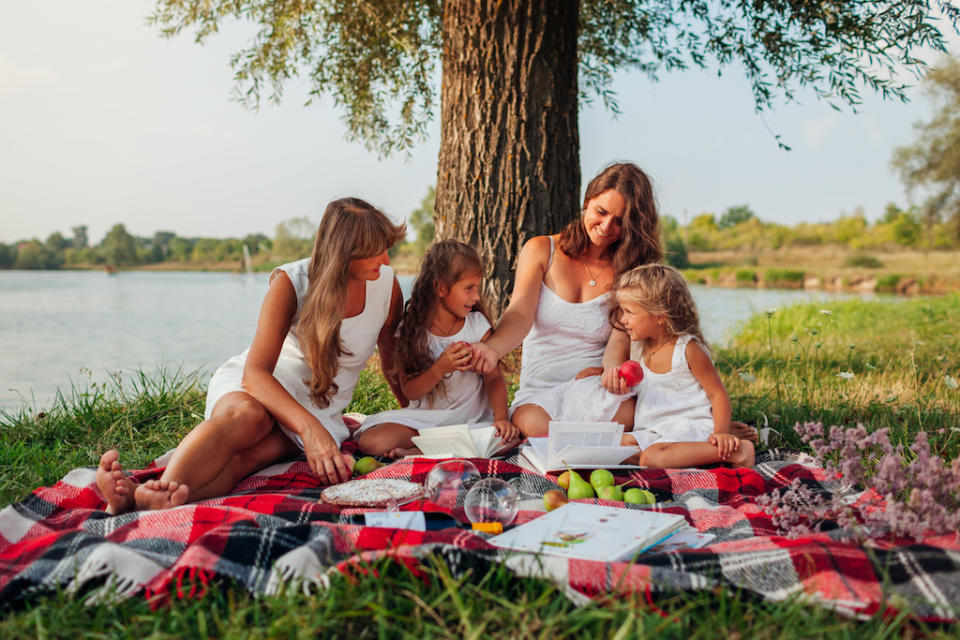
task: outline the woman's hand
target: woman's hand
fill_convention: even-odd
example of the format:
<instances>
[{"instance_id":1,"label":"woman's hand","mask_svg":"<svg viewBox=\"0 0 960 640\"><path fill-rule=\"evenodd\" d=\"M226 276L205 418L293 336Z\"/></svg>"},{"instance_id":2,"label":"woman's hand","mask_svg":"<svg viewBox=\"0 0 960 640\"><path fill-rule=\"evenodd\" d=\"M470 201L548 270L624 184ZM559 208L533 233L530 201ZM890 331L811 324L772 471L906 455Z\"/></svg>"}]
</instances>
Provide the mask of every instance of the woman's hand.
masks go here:
<instances>
[{"instance_id":1,"label":"woman's hand","mask_svg":"<svg viewBox=\"0 0 960 640\"><path fill-rule=\"evenodd\" d=\"M473 355L473 350L469 344L459 341L449 344L437 359L435 363L438 373L442 376L455 371L464 371L470 369Z\"/></svg>"},{"instance_id":2,"label":"woman's hand","mask_svg":"<svg viewBox=\"0 0 960 640\"><path fill-rule=\"evenodd\" d=\"M301 435L308 464L321 481L330 486L350 479L352 472L347 466L336 442L323 426L318 423L312 427L305 430Z\"/></svg>"},{"instance_id":3,"label":"woman's hand","mask_svg":"<svg viewBox=\"0 0 960 640\"><path fill-rule=\"evenodd\" d=\"M493 349L483 342L478 342L471 345L473 352L472 358L470 363L472 369L478 373L483 374L490 373L496 369L499 363L499 356Z\"/></svg>"},{"instance_id":4,"label":"woman's hand","mask_svg":"<svg viewBox=\"0 0 960 640\"><path fill-rule=\"evenodd\" d=\"M608 391L618 395L627 393L631 387L619 376L619 367L610 367L604 368L601 374L601 385Z\"/></svg>"},{"instance_id":5,"label":"woman's hand","mask_svg":"<svg viewBox=\"0 0 960 640\"><path fill-rule=\"evenodd\" d=\"M582 379L587 377L600 375L604 372L602 367L587 367L576 374L575 379Z\"/></svg>"},{"instance_id":6,"label":"woman's hand","mask_svg":"<svg viewBox=\"0 0 960 640\"><path fill-rule=\"evenodd\" d=\"M718 456L721 461L725 461L733 452L739 449L739 438L727 433L713 433L708 439L709 443L718 447Z\"/></svg>"}]
</instances>

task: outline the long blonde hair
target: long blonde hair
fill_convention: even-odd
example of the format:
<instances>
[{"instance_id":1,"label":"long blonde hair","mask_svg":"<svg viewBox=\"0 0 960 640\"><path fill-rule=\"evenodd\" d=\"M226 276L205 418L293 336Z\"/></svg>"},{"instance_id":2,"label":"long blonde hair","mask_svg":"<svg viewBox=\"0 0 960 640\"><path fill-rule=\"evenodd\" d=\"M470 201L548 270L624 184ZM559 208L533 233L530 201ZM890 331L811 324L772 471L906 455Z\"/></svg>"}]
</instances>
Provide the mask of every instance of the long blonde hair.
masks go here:
<instances>
[{"instance_id":1,"label":"long blonde hair","mask_svg":"<svg viewBox=\"0 0 960 640\"><path fill-rule=\"evenodd\" d=\"M396 353L394 361L395 373L407 375L416 375L428 369L435 361L429 349L428 336L429 325L435 316L439 303L436 287L441 284L449 290L461 279L475 273L483 274L483 264L477 251L472 246L456 240L443 240L433 244L423 256L419 274L413 286L410 298L406 302L403 316L397 328ZM426 396L429 401L438 396L445 396L446 388L445 382L442 378ZM482 298L473 308L489 320Z\"/></svg>"},{"instance_id":2,"label":"long blonde hair","mask_svg":"<svg viewBox=\"0 0 960 640\"><path fill-rule=\"evenodd\" d=\"M699 325L699 318L697 309L688 286L682 275L673 267L661 264L648 264L636 267L622 274L617 281L614 293L617 302L626 301L637 305L652 315L663 318L667 331L676 336L687 334L693 336L703 347L707 347ZM619 322L622 311L619 306L614 307L612 320L615 326L622 327ZM644 340L643 347L644 353L649 346Z\"/></svg>"},{"instance_id":3,"label":"long blonde hair","mask_svg":"<svg viewBox=\"0 0 960 640\"><path fill-rule=\"evenodd\" d=\"M339 337L345 301L350 261L372 257L384 252L405 236L405 225L395 225L380 211L365 201L355 198L342 198L329 202L318 228L308 273L309 283L303 302L296 330L304 354L312 373L311 380L303 380L309 386L311 399L317 407L326 408L339 387L333 382L338 370L340 356L349 354Z\"/></svg>"}]
</instances>

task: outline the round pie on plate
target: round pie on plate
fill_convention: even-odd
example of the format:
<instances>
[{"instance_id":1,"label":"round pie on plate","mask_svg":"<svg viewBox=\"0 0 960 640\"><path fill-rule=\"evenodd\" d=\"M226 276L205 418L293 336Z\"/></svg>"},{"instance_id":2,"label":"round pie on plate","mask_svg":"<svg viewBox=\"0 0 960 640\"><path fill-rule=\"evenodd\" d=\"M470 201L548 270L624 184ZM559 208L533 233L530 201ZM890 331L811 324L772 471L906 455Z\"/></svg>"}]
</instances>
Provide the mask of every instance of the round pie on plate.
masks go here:
<instances>
[{"instance_id":1,"label":"round pie on plate","mask_svg":"<svg viewBox=\"0 0 960 640\"><path fill-rule=\"evenodd\" d=\"M361 506L370 507L383 506L392 501L399 503L417 499L423 495L423 486L417 483L398 479L358 479L331 486L324 489L321 494L321 501L338 506Z\"/></svg>"}]
</instances>

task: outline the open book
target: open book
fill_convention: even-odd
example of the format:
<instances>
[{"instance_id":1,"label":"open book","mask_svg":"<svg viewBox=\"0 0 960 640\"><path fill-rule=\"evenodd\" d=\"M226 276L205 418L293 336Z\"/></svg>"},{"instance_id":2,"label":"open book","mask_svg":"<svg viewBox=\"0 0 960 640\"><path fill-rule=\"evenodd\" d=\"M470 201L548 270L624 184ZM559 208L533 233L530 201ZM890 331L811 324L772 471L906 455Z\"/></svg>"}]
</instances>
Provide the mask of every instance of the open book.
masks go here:
<instances>
[{"instance_id":1,"label":"open book","mask_svg":"<svg viewBox=\"0 0 960 640\"><path fill-rule=\"evenodd\" d=\"M412 441L424 455L435 457L490 457L501 448L504 444L493 426L476 425L472 427L466 424L436 427L419 430L419 435L411 437Z\"/></svg>"},{"instance_id":2,"label":"open book","mask_svg":"<svg viewBox=\"0 0 960 640\"><path fill-rule=\"evenodd\" d=\"M522 454L536 470L542 473L570 468L638 468L638 465L623 465L622 461L639 451L636 447L620 445L624 425L612 422L562 422L550 421L548 437L528 438L528 444L521 449Z\"/></svg>"},{"instance_id":3,"label":"open book","mask_svg":"<svg viewBox=\"0 0 960 640\"><path fill-rule=\"evenodd\" d=\"M687 525L684 515L572 502L488 540L492 544L501 548L575 558L604 561L628 560L637 554L664 541Z\"/></svg>"}]
</instances>

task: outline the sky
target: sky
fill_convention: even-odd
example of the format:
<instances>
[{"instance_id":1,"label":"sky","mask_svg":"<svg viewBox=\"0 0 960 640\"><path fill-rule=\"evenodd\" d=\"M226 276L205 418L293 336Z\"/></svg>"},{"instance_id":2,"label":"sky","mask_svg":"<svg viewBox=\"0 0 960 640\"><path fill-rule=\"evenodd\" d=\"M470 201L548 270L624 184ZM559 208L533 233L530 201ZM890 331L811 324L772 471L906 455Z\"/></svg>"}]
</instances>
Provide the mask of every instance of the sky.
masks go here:
<instances>
[{"instance_id":1,"label":"sky","mask_svg":"<svg viewBox=\"0 0 960 640\"><path fill-rule=\"evenodd\" d=\"M233 82L229 56L245 44L250 28L228 27L201 47L186 33L168 40L145 23L154 3L141 0L49 0L44 3L0 1L0 242L46 237L56 230L69 237L71 226L88 225L90 241L97 243L114 223L122 222L133 235L147 236L164 229L185 236L235 237L258 232L271 236L281 221L303 215L316 222L329 199L349 195L365 198L400 220L416 207L435 179L440 124L433 122L428 139L406 157L381 159L358 142L347 142L340 112L327 100L305 108L305 83L289 85L284 103L249 111L230 99ZM632 160L654 178L662 212L686 221L705 211L719 215L730 206L747 204L764 220L786 224L833 219L860 206L874 220L888 203L908 204L908 197L889 163L893 148L912 142L914 122L930 118L931 104L920 90L912 91L910 104L883 100L866 91L858 113L837 111L811 97L757 116L747 82L735 68L718 77L715 70L668 73L657 84L636 73L619 73L613 85L623 112L615 118L598 100L580 112L581 168L584 184L610 161ZM779 150L774 133L793 151Z\"/></svg>"}]
</instances>

